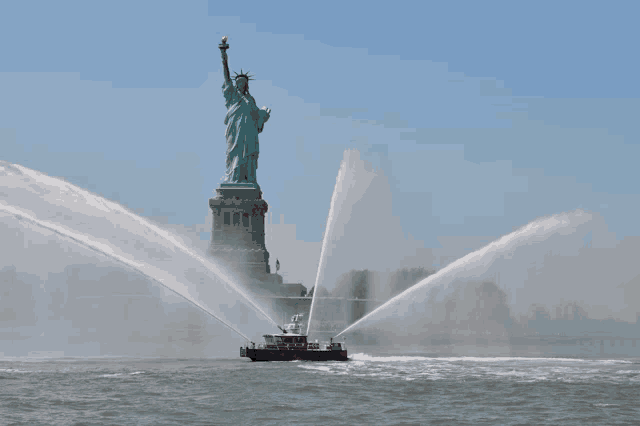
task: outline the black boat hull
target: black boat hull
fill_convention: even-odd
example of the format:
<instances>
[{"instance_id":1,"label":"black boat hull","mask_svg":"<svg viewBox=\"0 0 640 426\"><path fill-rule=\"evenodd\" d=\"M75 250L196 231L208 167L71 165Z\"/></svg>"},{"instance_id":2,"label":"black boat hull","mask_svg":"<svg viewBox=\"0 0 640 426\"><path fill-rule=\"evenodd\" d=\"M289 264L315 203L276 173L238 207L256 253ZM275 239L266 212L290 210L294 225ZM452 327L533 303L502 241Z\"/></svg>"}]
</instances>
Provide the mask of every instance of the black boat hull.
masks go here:
<instances>
[{"instance_id":1,"label":"black boat hull","mask_svg":"<svg viewBox=\"0 0 640 426\"><path fill-rule=\"evenodd\" d=\"M293 349L285 350L271 349L247 348L241 347L241 357L247 357L254 361L292 361L296 360L313 361L347 361L347 351L329 350L315 350Z\"/></svg>"}]
</instances>

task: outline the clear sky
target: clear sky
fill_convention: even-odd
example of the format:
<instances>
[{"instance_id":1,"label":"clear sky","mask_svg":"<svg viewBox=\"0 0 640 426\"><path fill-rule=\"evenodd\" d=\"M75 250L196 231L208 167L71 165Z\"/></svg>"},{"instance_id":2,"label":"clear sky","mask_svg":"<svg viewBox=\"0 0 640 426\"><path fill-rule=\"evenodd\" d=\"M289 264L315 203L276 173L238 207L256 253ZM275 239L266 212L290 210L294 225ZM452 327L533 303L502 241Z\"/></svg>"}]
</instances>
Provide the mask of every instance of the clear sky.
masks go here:
<instances>
[{"instance_id":1,"label":"clear sky","mask_svg":"<svg viewBox=\"0 0 640 426\"><path fill-rule=\"evenodd\" d=\"M276 223L283 214L287 223L296 225L296 239L316 244L321 238L344 148L358 148L363 158L384 174L389 184L373 195L393 203L387 217L397 217L404 236L426 247L440 247L442 236L499 236L538 217L579 207L600 213L617 239L640 235L637 217L640 205L640 133L636 122L640 111L638 2L432 2L264 2L175 1L43 2L0 2L0 157L68 180L124 204L146 216L167 216L170 224L202 224L209 213L207 200L223 175L225 151L223 81L218 44L222 35L229 36L229 60L232 71L249 70L256 76L249 89L259 105L273 109L262 135L258 179Z\"/></svg>"}]
</instances>

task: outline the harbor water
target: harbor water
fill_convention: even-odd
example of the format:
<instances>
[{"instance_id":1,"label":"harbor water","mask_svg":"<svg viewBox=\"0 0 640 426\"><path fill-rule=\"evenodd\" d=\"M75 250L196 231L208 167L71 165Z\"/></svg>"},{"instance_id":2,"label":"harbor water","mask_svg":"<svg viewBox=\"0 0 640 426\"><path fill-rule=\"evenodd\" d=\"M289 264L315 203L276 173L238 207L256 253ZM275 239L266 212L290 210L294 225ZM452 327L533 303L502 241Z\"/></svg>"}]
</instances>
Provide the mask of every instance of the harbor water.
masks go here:
<instances>
[{"instance_id":1,"label":"harbor water","mask_svg":"<svg viewBox=\"0 0 640 426\"><path fill-rule=\"evenodd\" d=\"M0 362L0 425L169 425L254 424L455 424L539 424L544 425L637 424L640 417L640 359L435 357L431 356L376 356L355 352L347 362L280 362L254 363L244 358L220 359L136 359L127 358L67 359L6 358Z\"/></svg>"}]
</instances>

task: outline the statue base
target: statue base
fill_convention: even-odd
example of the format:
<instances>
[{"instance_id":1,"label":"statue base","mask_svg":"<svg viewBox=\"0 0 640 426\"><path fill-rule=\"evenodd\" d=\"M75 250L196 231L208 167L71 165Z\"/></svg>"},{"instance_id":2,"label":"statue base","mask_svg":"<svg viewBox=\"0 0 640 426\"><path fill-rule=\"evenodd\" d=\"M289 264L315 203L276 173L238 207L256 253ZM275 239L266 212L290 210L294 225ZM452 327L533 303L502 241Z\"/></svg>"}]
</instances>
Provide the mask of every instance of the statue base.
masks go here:
<instances>
[{"instance_id":1,"label":"statue base","mask_svg":"<svg viewBox=\"0 0 640 426\"><path fill-rule=\"evenodd\" d=\"M223 183L216 190L216 196L208 201L212 211L213 223L211 238L208 254L223 261L235 272L240 274L246 278L253 278L263 281L270 274L269 255L265 245L264 219L269 205L263 200L259 185L251 183Z\"/></svg>"},{"instance_id":2,"label":"statue base","mask_svg":"<svg viewBox=\"0 0 640 426\"><path fill-rule=\"evenodd\" d=\"M218 199L231 198L239 200L241 199L248 200L262 200L262 193L258 184L248 183L222 183L216 190L217 195L212 199Z\"/></svg>"}]
</instances>

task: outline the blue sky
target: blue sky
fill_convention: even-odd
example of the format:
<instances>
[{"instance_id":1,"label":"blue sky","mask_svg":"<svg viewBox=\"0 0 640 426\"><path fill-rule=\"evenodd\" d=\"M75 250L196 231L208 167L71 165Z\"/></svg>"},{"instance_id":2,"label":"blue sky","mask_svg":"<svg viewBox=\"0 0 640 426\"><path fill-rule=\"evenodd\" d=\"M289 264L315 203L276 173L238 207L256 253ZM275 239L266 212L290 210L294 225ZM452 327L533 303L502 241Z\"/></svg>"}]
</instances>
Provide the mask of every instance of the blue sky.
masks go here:
<instances>
[{"instance_id":1,"label":"blue sky","mask_svg":"<svg viewBox=\"0 0 640 426\"><path fill-rule=\"evenodd\" d=\"M637 17L640 7L637 2L534 2L357 2L115 2L2 2L0 6L0 159L22 164L86 187L148 216L167 216L170 224L199 225L209 213L207 201L224 172L224 106L220 57L217 45L222 35L229 35L231 70L249 69L256 77L249 87L257 103L273 110L262 136L258 179L276 223L282 213L287 223L296 224L296 238L309 242L320 242L338 169L345 148L359 148L364 159L383 170L393 197L392 215L399 218L404 235L424 242L424 247L439 247L438 236L499 236L540 216L580 207L601 213L618 239L638 234L640 133L635 122L640 108Z\"/></svg>"}]
</instances>

